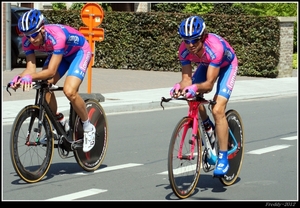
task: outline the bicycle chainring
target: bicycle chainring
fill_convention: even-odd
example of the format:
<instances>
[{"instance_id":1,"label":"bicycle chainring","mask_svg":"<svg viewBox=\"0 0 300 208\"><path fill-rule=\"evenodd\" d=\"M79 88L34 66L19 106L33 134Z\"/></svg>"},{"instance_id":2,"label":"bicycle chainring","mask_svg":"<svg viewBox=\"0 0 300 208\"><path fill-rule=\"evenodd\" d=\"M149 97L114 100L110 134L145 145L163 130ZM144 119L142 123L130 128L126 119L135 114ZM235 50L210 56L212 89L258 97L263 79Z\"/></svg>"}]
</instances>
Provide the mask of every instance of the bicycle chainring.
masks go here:
<instances>
[{"instance_id":1,"label":"bicycle chainring","mask_svg":"<svg viewBox=\"0 0 300 208\"><path fill-rule=\"evenodd\" d=\"M64 145L64 141L63 141L62 137L60 137L57 145L58 153L61 158L64 159L72 157L73 156L69 156L69 152L71 151L67 151Z\"/></svg>"},{"instance_id":2,"label":"bicycle chainring","mask_svg":"<svg viewBox=\"0 0 300 208\"><path fill-rule=\"evenodd\" d=\"M214 169L212 165L211 165L207 162L208 156L208 152L206 148L205 148L202 155L202 167L204 172L208 172Z\"/></svg>"}]
</instances>

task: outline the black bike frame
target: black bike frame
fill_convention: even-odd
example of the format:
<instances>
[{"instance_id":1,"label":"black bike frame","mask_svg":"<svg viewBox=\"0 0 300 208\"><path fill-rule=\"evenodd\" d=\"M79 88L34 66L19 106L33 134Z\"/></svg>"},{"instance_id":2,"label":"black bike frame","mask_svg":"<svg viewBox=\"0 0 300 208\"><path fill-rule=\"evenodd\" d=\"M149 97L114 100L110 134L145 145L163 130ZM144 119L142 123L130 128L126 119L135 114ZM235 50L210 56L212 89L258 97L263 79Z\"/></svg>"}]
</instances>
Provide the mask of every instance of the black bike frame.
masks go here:
<instances>
[{"instance_id":1,"label":"black bike frame","mask_svg":"<svg viewBox=\"0 0 300 208\"><path fill-rule=\"evenodd\" d=\"M36 105L40 107L39 116L38 133L42 132L41 131L42 122L46 113L48 116L52 124L60 136L63 137L64 148L68 151L72 151L71 145L72 143L72 137L74 129L74 125L70 125L69 124L70 128L68 135L67 134L60 123L57 120L55 115L51 109L45 98L47 91L62 91L64 87L59 87L55 89L49 89L49 87L47 83L41 83L41 88L37 89L36 93L35 104ZM75 120L76 114L70 102L69 123L70 124L74 124ZM32 119L30 122L29 128L31 128L33 121Z\"/></svg>"}]
</instances>

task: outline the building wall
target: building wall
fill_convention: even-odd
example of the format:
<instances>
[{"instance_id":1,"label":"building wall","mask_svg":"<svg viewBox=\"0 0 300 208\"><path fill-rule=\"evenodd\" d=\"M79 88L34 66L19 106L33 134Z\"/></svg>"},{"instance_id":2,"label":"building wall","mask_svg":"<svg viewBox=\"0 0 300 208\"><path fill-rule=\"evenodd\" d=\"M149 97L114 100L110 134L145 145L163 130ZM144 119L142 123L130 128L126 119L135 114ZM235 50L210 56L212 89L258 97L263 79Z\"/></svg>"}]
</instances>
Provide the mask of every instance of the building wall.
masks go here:
<instances>
[{"instance_id":1,"label":"building wall","mask_svg":"<svg viewBox=\"0 0 300 208\"><path fill-rule=\"evenodd\" d=\"M135 3L134 6L134 11L137 12L150 12L151 10L151 3Z\"/></svg>"},{"instance_id":2,"label":"building wall","mask_svg":"<svg viewBox=\"0 0 300 208\"><path fill-rule=\"evenodd\" d=\"M293 72L293 49L294 29L294 23L296 20L296 18L290 17L279 17L280 23L280 55L278 67L279 71L278 77L290 77Z\"/></svg>"}]
</instances>

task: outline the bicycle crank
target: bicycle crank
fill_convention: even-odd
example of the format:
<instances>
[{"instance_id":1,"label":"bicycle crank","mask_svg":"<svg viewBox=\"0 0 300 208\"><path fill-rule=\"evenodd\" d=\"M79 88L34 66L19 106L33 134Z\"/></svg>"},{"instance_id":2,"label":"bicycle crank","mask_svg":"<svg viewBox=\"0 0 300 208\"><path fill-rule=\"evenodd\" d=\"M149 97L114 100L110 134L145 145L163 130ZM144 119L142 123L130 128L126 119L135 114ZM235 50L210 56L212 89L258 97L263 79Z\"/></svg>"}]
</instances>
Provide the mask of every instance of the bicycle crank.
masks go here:
<instances>
[{"instance_id":1,"label":"bicycle crank","mask_svg":"<svg viewBox=\"0 0 300 208\"><path fill-rule=\"evenodd\" d=\"M66 150L65 146L64 145L63 137L60 137L60 138L57 145L58 153L60 157L64 159L69 158L74 156L75 155L69 156L68 156L70 151Z\"/></svg>"},{"instance_id":2,"label":"bicycle crank","mask_svg":"<svg viewBox=\"0 0 300 208\"><path fill-rule=\"evenodd\" d=\"M208 161L208 154L209 154L206 148L205 148L202 155L202 167L204 172L208 172L214 169L214 166L210 165L207 161Z\"/></svg>"}]
</instances>

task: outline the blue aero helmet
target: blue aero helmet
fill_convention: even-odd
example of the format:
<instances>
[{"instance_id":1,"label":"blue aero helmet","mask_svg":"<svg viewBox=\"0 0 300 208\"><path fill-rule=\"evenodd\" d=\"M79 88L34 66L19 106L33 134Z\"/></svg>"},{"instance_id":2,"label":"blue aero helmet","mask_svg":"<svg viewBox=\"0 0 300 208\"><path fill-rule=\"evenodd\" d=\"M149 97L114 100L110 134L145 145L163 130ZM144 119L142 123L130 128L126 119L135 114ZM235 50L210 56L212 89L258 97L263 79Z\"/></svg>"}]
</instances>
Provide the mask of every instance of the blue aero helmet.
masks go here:
<instances>
[{"instance_id":1,"label":"blue aero helmet","mask_svg":"<svg viewBox=\"0 0 300 208\"><path fill-rule=\"evenodd\" d=\"M18 29L23 33L33 33L39 30L44 23L44 17L42 13L38 10L36 9L32 9L28 11L21 16L18 21Z\"/></svg>"},{"instance_id":2,"label":"blue aero helmet","mask_svg":"<svg viewBox=\"0 0 300 208\"><path fill-rule=\"evenodd\" d=\"M206 26L204 21L201 17L197 16L192 16L182 21L179 27L178 32L182 39L196 39L200 37L201 37Z\"/></svg>"}]
</instances>

